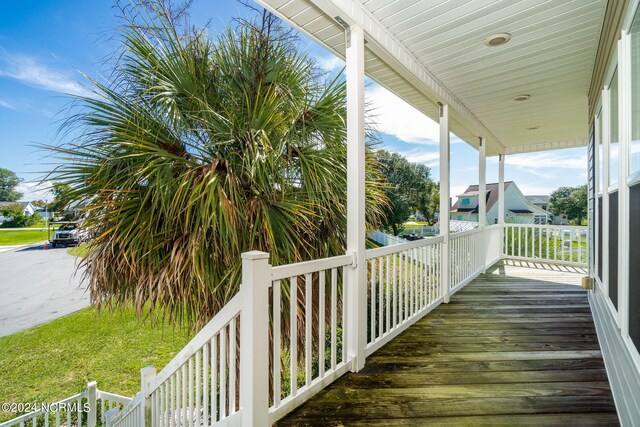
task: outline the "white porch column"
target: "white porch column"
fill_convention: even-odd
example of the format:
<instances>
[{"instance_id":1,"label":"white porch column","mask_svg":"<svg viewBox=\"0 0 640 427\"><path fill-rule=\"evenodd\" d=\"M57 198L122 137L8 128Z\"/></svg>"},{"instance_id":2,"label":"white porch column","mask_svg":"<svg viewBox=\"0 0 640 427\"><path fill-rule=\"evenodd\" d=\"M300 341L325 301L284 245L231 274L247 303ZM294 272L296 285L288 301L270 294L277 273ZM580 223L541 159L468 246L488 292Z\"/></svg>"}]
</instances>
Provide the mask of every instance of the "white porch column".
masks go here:
<instances>
[{"instance_id":1,"label":"white porch column","mask_svg":"<svg viewBox=\"0 0 640 427\"><path fill-rule=\"evenodd\" d=\"M498 192L499 190L498 211L498 220L499 224L505 224L505 209L504 190L505 192L504 185L504 175L505 155L500 153L499 158L499 185Z\"/></svg>"},{"instance_id":2,"label":"white porch column","mask_svg":"<svg viewBox=\"0 0 640 427\"><path fill-rule=\"evenodd\" d=\"M353 359L352 371L356 372L364 367L367 325L367 283L365 233L365 141L364 114L365 110L364 83L364 34L362 29L354 24L346 27L347 48L346 53L347 111L347 253L356 255L356 265L347 271L347 350L348 357Z\"/></svg>"},{"instance_id":3,"label":"white porch column","mask_svg":"<svg viewBox=\"0 0 640 427\"><path fill-rule=\"evenodd\" d=\"M242 309L240 327L240 405L242 409L242 427L265 427L269 425L269 360L267 356L269 352L269 286L271 282L271 267L268 253L257 251L242 253L242 282L240 289Z\"/></svg>"},{"instance_id":4,"label":"white porch column","mask_svg":"<svg viewBox=\"0 0 640 427\"><path fill-rule=\"evenodd\" d=\"M504 226L505 222L505 209L504 186L504 173L505 155L500 153L499 158L499 173L498 196L498 222L501 226L501 242L505 242L505 233L506 231ZM500 248L501 258L504 258L505 252L504 244L501 244L501 250Z\"/></svg>"},{"instance_id":5,"label":"white porch column","mask_svg":"<svg viewBox=\"0 0 640 427\"><path fill-rule=\"evenodd\" d=\"M439 155L440 191L440 208L439 219L440 227L439 231L440 235L444 236L441 276L442 289L445 303L449 303L449 293L450 279L449 275L450 255L450 244L449 240L450 230L449 224L450 206L450 149L448 104L440 104L440 118L439 123L440 127L439 142L440 151Z\"/></svg>"},{"instance_id":6,"label":"white porch column","mask_svg":"<svg viewBox=\"0 0 640 427\"><path fill-rule=\"evenodd\" d=\"M478 225L480 229L484 229L486 225L486 146L484 138L479 137L479 175L478 198ZM487 238L486 240L483 232L481 235L481 247L485 249L487 242ZM485 273L486 260L483 260L483 266L482 273Z\"/></svg>"},{"instance_id":7,"label":"white porch column","mask_svg":"<svg viewBox=\"0 0 640 427\"><path fill-rule=\"evenodd\" d=\"M479 227L483 229L486 225L486 148L484 138L480 137L479 140L479 187L478 191L479 197L478 211Z\"/></svg>"}]
</instances>

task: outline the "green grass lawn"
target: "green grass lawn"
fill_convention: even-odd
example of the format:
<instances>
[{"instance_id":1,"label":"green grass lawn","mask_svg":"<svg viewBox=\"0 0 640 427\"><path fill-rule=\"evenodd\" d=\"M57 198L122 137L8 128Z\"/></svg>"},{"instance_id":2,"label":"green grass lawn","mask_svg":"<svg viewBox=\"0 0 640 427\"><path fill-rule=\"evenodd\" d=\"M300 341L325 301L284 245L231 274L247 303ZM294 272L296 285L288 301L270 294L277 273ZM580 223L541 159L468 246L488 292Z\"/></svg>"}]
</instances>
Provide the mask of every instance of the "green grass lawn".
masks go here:
<instances>
[{"instance_id":1,"label":"green grass lawn","mask_svg":"<svg viewBox=\"0 0 640 427\"><path fill-rule=\"evenodd\" d=\"M40 229L18 230L4 230L0 229L0 246L13 245L26 244L39 242L47 240L48 235L46 231L41 231Z\"/></svg>"},{"instance_id":2,"label":"green grass lawn","mask_svg":"<svg viewBox=\"0 0 640 427\"><path fill-rule=\"evenodd\" d=\"M86 243L80 243L80 244L73 247L67 250L67 252L71 255L81 257L85 255L88 251L88 247Z\"/></svg>"},{"instance_id":3,"label":"green grass lawn","mask_svg":"<svg viewBox=\"0 0 640 427\"><path fill-rule=\"evenodd\" d=\"M190 334L183 329L174 329L169 326L152 327L150 322L137 320L132 310L115 313L102 312L98 315L94 309L88 308L37 327L5 337L0 338L0 402L54 402L82 391L89 381L96 380L99 389L131 397L139 390L140 368L152 364L160 371L183 347L190 340ZM0 423L16 415L0 411Z\"/></svg>"}]
</instances>

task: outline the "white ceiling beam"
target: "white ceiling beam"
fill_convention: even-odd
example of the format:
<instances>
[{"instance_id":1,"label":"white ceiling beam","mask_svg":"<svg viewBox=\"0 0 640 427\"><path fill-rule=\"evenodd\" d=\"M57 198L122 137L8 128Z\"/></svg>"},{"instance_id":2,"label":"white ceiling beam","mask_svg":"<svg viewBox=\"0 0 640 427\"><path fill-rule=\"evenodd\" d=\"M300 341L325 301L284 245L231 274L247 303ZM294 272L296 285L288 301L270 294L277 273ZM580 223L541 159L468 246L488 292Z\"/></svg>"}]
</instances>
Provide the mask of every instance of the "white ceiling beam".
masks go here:
<instances>
[{"instance_id":1,"label":"white ceiling beam","mask_svg":"<svg viewBox=\"0 0 640 427\"><path fill-rule=\"evenodd\" d=\"M507 154L517 154L533 152L546 151L571 148L586 147L588 142L587 138L577 138L575 139L561 140L537 143L518 146L510 146L505 148L504 153Z\"/></svg>"}]
</instances>

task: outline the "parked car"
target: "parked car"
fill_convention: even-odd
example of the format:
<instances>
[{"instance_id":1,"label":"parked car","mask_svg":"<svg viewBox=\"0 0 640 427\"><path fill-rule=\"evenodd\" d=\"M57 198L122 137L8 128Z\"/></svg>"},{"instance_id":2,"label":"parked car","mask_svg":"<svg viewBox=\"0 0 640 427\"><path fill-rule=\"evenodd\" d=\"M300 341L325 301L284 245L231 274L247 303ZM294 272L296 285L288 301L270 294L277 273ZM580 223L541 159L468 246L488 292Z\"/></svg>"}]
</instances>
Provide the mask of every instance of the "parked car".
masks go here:
<instances>
[{"instance_id":1,"label":"parked car","mask_svg":"<svg viewBox=\"0 0 640 427\"><path fill-rule=\"evenodd\" d=\"M53 234L51 238L51 243L52 247L73 245L77 245L82 240L82 236L80 224L77 222L68 222L61 225Z\"/></svg>"}]
</instances>

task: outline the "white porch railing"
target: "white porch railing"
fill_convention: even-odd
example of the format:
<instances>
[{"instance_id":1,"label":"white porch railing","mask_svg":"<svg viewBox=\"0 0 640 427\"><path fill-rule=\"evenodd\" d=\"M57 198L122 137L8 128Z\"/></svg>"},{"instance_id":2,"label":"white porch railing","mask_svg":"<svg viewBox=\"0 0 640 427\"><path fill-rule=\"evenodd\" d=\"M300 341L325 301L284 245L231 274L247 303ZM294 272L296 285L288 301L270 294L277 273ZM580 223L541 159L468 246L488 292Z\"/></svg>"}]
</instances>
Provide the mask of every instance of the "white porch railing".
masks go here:
<instances>
[{"instance_id":1,"label":"white porch railing","mask_svg":"<svg viewBox=\"0 0 640 427\"><path fill-rule=\"evenodd\" d=\"M450 277L449 281L450 293L453 293L463 287L480 274L489 266L491 266L501 258L501 248L502 228L498 224L451 234L450 237Z\"/></svg>"},{"instance_id":2,"label":"white porch railing","mask_svg":"<svg viewBox=\"0 0 640 427\"><path fill-rule=\"evenodd\" d=\"M273 423L350 369L346 350L347 334L350 329L346 316L347 276L345 270L354 264L351 254L271 268L271 297L269 301L269 310L272 320L268 332L272 338L270 356L271 386L269 402L269 419Z\"/></svg>"},{"instance_id":3,"label":"white porch railing","mask_svg":"<svg viewBox=\"0 0 640 427\"><path fill-rule=\"evenodd\" d=\"M504 234L504 257L511 259L553 263L567 265L586 266L588 259L588 228L580 226L519 224L506 224Z\"/></svg>"},{"instance_id":4,"label":"white porch railing","mask_svg":"<svg viewBox=\"0 0 640 427\"><path fill-rule=\"evenodd\" d=\"M368 284L367 291L369 325L365 355L368 356L395 337L422 316L442 302L443 296L442 283L440 279L440 271L443 237L434 237L405 243L401 245L388 246L367 251Z\"/></svg>"},{"instance_id":5,"label":"white porch railing","mask_svg":"<svg viewBox=\"0 0 640 427\"><path fill-rule=\"evenodd\" d=\"M102 391L97 388L96 382L90 382L85 390L75 395L51 404L39 404L39 409L19 416L8 421L0 423L0 427L27 426L47 426L64 427L83 426L93 427L105 424L107 410L120 410L132 400L130 398Z\"/></svg>"},{"instance_id":6,"label":"white porch railing","mask_svg":"<svg viewBox=\"0 0 640 427\"><path fill-rule=\"evenodd\" d=\"M109 426L159 426L264 425L275 422L355 366L346 346L351 335L366 332L364 355L369 356L445 300L445 296L456 292L502 257L503 249L508 257L572 262L569 247L577 247L576 263L587 255L583 228L508 224L503 238L504 226L496 225L451 234L448 243L440 236L368 250L364 262L367 273L367 283L349 283L347 270L358 267L354 256L346 255L276 267L269 266L267 253L253 252L243 254L243 276L240 291L159 374L151 366L141 370L141 390L133 400L97 392L104 399L111 397L117 404L102 403L100 417ZM365 304L361 309L367 313L366 325L352 325L346 312L355 304ZM58 426L89 425L95 415L78 417L60 416ZM346 300L350 286L366 286L366 299L353 302ZM19 425L25 421L42 424L30 415L20 417L0 427ZM65 401L90 400L91 391L86 391ZM442 276L444 257L449 257L449 276ZM554 238L572 245L552 243ZM555 250L556 258L544 258ZM113 406L117 407L118 413L108 413Z\"/></svg>"}]
</instances>

